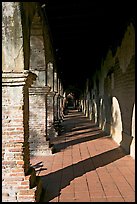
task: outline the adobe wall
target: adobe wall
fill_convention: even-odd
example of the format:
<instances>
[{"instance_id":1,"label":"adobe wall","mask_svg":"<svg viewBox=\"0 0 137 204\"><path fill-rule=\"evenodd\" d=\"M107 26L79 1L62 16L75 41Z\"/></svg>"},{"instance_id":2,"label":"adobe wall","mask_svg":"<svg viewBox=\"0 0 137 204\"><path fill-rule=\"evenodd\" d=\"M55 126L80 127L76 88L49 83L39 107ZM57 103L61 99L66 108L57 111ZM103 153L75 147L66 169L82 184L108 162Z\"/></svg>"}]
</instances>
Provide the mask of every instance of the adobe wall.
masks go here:
<instances>
[{"instance_id":1,"label":"adobe wall","mask_svg":"<svg viewBox=\"0 0 137 204\"><path fill-rule=\"evenodd\" d=\"M94 77L88 79L93 80L93 87L89 87L89 92L92 96L90 98L92 102L91 105L90 110L92 110L90 118L100 126L99 127L109 134L115 141L124 148L127 153L131 154L134 159L135 155L135 121L134 115L135 109L135 31L134 27L132 23L130 23L127 28L124 34L123 38L119 47L117 47L116 52L112 54L111 50L108 51L106 58L102 62L101 69L98 69L94 75ZM96 122L95 120L95 114L97 119Z\"/></svg>"}]
</instances>

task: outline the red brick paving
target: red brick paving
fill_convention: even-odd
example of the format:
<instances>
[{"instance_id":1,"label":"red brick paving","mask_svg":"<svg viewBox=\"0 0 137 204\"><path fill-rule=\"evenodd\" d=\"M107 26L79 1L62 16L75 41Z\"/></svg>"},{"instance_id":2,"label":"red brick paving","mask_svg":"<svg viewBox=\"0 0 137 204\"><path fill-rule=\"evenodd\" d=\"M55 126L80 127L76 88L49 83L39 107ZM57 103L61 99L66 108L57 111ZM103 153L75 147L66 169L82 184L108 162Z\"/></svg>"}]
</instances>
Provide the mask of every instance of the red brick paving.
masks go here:
<instances>
[{"instance_id":1,"label":"red brick paving","mask_svg":"<svg viewBox=\"0 0 137 204\"><path fill-rule=\"evenodd\" d=\"M31 164L35 166L37 175L41 176L45 192L42 199L42 202L135 202L135 160L124 152L110 137L106 135L86 117L81 113L72 111L67 115L66 115L62 124L64 127L64 133L53 140L53 142L57 152L50 156L32 157L31 160Z\"/></svg>"}]
</instances>

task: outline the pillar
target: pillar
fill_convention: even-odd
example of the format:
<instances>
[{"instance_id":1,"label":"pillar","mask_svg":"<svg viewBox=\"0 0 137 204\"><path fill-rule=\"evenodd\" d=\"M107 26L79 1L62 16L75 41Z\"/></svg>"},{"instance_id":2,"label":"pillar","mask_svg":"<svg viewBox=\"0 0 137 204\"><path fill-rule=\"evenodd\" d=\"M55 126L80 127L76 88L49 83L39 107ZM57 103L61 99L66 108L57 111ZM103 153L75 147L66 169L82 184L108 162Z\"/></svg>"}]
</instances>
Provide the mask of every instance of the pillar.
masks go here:
<instances>
[{"instance_id":1,"label":"pillar","mask_svg":"<svg viewBox=\"0 0 137 204\"><path fill-rule=\"evenodd\" d=\"M50 92L47 96L47 138L49 139L53 138L57 136L57 132L55 131L54 124L54 100L55 92Z\"/></svg>"},{"instance_id":2,"label":"pillar","mask_svg":"<svg viewBox=\"0 0 137 204\"><path fill-rule=\"evenodd\" d=\"M29 130L30 136L29 140L30 144L30 155L32 156L36 155L40 156L44 155L48 155L52 154L51 148L49 146L49 142L47 138L47 103L46 98L51 89L47 84L46 71L45 49L43 33L43 26L42 21L38 13L39 12L36 12L31 25L30 47L31 54L30 59L30 70L37 75L37 79L33 85L29 90L30 113L29 117L30 117L29 125L30 129Z\"/></svg>"},{"instance_id":3,"label":"pillar","mask_svg":"<svg viewBox=\"0 0 137 204\"><path fill-rule=\"evenodd\" d=\"M60 87L59 85L60 89L60 104L59 111L61 123L63 120L63 115L64 117L63 112L63 101L64 103L63 98L64 100L63 93L63 89L61 81L60 82Z\"/></svg>"},{"instance_id":4,"label":"pillar","mask_svg":"<svg viewBox=\"0 0 137 204\"><path fill-rule=\"evenodd\" d=\"M55 70L54 75L54 93L55 91L54 100L54 121L58 121L58 107L57 103L58 93L58 80L57 73Z\"/></svg>"},{"instance_id":5,"label":"pillar","mask_svg":"<svg viewBox=\"0 0 137 204\"><path fill-rule=\"evenodd\" d=\"M32 87L29 89L29 93L30 111L30 116L29 114L30 120L29 124L30 128L30 136L29 140L30 144L30 152L31 156L38 155L49 155L52 153L50 148L49 146L49 142L47 139L47 127L46 116L47 108L46 99L47 95L50 91L50 87L46 86L44 87Z\"/></svg>"},{"instance_id":6,"label":"pillar","mask_svg":"<svg viewBox=\"0 0 137 204\"><path fill-rule=\"evenodd\" d=\"M54 99L55 95L54 88L54 76L53 63L49 62L47 65L47 83L51 88L50 92L47 96L47 135L48 139L50 139L57 136L57 134L54 127Z\"/></svg>"},{"instance_id":7,"label":"pillar","mask_svg":"<svg viewBox=\"0 0 137 204\"><path fill-rule=\"evenodd\" d=\"M58 88L57 101L57 111L58 117L57 115L59 123L61 120L61 106L60 108L61 102L60 103L61 99L61 93L60 84L60 80L58 77Z\"/></svg>"},{"instance_id":8,"label":"pillar","mask_svg":"<svg viewBox=\"0 0 137 204\"><path fill-rule=\"evenodd\" d=\"M3 125L2 132L2 198L3 202L34 202L38 199L37 195L41 193L42 186L40 187L39 183L36 176L34 169L30 167L30 163L29 144L28 140L29 138L29 98L28 87L33 83L31 82L35 79L35 75L29 72L25 71L26 72L7 73L3 73L2 76L2 127Z\"/></svg>"},{"instance_id":9,"label":"pillar","mask_svg":"<svg viewBox=\"0 0 137 204\"><path fill-rule=\"evenodd\" d=\"M30 167L29 137L29 96L28 89L36 78L36 75L28 71L23 71L29 69L24 65L27 55L29 59L29 53L25 53L24 41L26 42L25 46L29 48L29 41L24 39L22 23L25 23L22 20L23 10L21 15L20 2L2 2L2 16L3 14L2 23L2 68L3 72L2 75L2 202L32 202L39 201L40 196L42 189L42 184L40 181L39 177L37 177L34 169ZM26 32L28 31L29 27L30 26L26 27Z\"/></svg>"}]
</instances>

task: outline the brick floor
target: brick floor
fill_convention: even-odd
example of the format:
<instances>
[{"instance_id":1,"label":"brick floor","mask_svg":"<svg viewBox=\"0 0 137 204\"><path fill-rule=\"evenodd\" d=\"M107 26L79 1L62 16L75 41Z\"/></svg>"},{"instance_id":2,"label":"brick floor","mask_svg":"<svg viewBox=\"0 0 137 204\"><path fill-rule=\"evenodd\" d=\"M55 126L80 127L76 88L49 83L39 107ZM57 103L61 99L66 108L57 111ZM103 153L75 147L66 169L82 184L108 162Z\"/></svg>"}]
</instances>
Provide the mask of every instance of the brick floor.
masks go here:
<instances>
[{"instance_id":1,"label":"brick floor","mask_svg":"<svg viewBox=\"0 0 137 204\"><path fill-rule=\"evenodd\" d=\"M125 154L125 152L108 136L80 112L70 111L68 115L66 115L62 124L64 128L64 132L52 141L56 151L53 155L47 156L31 157L31 163L35 168L37 173L42 179L45 191L41 202L135 202L135 160L130 156Z\"/></svg>"}]
</instances>

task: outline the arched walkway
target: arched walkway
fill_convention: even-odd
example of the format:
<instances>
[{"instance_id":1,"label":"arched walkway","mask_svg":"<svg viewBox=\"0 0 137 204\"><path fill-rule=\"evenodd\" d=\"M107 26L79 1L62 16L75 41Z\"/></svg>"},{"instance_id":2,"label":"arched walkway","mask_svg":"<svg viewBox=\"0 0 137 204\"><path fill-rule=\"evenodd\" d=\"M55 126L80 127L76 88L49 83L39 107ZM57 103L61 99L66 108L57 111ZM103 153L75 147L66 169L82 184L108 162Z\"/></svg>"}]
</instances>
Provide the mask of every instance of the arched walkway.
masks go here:
<instances>
[{"instance_id":1,"label":"arched walkway","mask_svg":"<svg viewBox=\"0 0 137 204\"><path fill-rule=\"evenodd\" d=\"M57 19L54 27L62 27L64 35L59 35L61 38L61 42L55 39L58 32L51 29L50 18L48 14L49 5L38 2L2 2L2 74L2 198L4 202L49 202L54 201L59 202L68 201L75 202L84 201L95 202L100 201L133 202L135 199L135 173L134 169L135 159L135 72L135 32L133 18L121 19L125 26L121 29L117 15L117 22L109 15L111 21L118 25L111 30L105 23L108 15L105 5L94 10L99 11L95 18L93 6L85 4L92 15L88 16L87 12L83 13L83 3L78 6L78 15L72 15L73 19L69 17L70 13L63 4L57 3L61 7L64 14L62 15L59 9L50 10L51 17ZM75 37L72 33L73 29L69 29L69 39L65 40L65 36L66 28L58 24L59 21L67 17L63 24L68 27L66 19L77 24L73 24L73 28L79 25L82 30L82 20L84 24L84 32L86 31L85 22L87 17L93 19L98 17L101 27L96 24L98 28L104 27L103 31L107 30L107 35L102 33L98 37L99 29L93 29L97 33L86 34L77 30L79 34ZM69 102L68 114L65 115L64 99L70 91L74 97L70 104ZM74 109L76 100L80 101L80 112ZM97 42L100 37L99 43L100 49L93 41ZM110 52L106 53L108 48L111 48ZM129 13L130 7L124 14ZM104 40L104 36L107 36L108 40ZM110 42L111 36L115 39ZM73 1L74 12L76 8ZM92 48L89 53L87 48ZM86 29L90 30L88 24ZM114 41L118 39L118 44ZM94 27L94 21L91 27ZM55 4L50 7L54 8ZM101 17L102 13L106 14Z\"/></svg>"},{"instance_id":2,"label":"arched walkway","mask_svg":"<svg viewBox=\"0 0 137 204\"><path fill-rule=\"evenodd\" d=\"M42 202L85 202L123 202L135 202L135 177L134 161L131 156L125 154L123 151L113 139L107 135L93 123L82 113L75 110L69 110L68 115L65 115L63 124L63 132L58 138L54 138L52 142L54 145L54 154L50 156L34 157L31 160L32 166L36 168L37 174L42 178L44 189L42 198Z\"/></svg>"}]
</instances>

